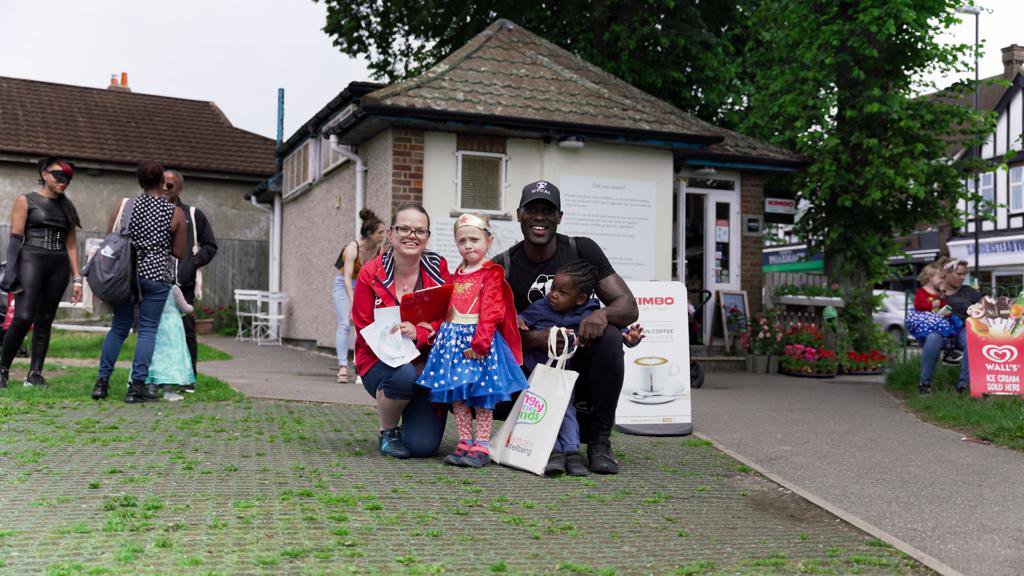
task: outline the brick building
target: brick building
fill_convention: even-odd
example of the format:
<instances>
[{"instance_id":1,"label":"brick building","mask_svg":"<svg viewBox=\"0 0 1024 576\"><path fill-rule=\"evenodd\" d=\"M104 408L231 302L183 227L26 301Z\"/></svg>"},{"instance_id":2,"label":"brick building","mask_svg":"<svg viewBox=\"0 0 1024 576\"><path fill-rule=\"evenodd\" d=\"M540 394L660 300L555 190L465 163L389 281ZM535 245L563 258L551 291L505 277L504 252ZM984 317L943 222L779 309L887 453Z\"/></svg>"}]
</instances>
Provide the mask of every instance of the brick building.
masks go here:
<instances>
[{"instance_id":1,"label":"brick building","mask_svg":"<svg viewBox=\"0 0 1024 576\"><path fill-rule=\"evenodd\" d=\"M657 99L506 20L500 20L420 76L386 86L364 82L352 83L277 149L282 163L280 288L291 297L282 336L331 347L336 324L331 302L332 264L340 249L357 235L357 211L365 205L387 220L396 204L413 200L423 202L432 219L431 247L455 263L459 260L450 231L452 222L463 211L489 214L501 250L523 238L514 216L522 186L538 179L550 180L561 189L564 215L560 233L591 237L601 245L618 272L628 280L683 280L694 297L703 290L747 290L752 310L761 307L761 221L765 174L794 171L803 162L793 153L697 119ZM260 202L275 202L275 192L264 190L254 193ZM340 151L329 143L332 136L343 147Z\"/></svg>"}]
</instances>

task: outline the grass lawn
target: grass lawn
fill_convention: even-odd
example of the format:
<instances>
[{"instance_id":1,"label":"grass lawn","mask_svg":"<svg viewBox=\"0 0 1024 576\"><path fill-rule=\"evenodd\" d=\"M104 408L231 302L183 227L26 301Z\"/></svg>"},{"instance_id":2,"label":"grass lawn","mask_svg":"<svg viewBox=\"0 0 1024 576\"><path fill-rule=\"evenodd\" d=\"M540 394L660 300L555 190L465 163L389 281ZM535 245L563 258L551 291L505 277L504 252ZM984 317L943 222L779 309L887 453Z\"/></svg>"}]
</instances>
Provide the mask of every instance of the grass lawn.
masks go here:
<instances>
[{"instance_id":1,"label":"grass lawn","mask_svg":"<svg viewBox=\"0 0 1024 576\"><path fill-rule=\"evenodd\" d=\"M893 366L886 378L887 387L904 398L907 406L927 419L945 425L961 429L968 434L977 438L1014 449L1024 449L1024 404L1019 397L991 397L984 399L972 399L966 394L957 394L955 390L959 369L948 365L939 365L933 378L934 393L930 395L920 395L917 391L920 373L920 361L913 360Z\"/></svg>"},{"instance_id":2,"label":"grass lawn","mask_svg":"<svg viewBox=\"0 0 1024 576\"><path fill-rule=\"evenodd\" d=\"M101 333L77 332L55 330L51 338L48 354L48 358L98 359L105 335ZM198 358L199 362L226 360L232 359L229 354L199 342L198 349ZM135 350L136 337L133 333L125 341L118 360L131 360ZM30 337L26 341L26 347L30 348Z\"/></svg>"},{"instance_id":3,"label":"grass lawn","mask_svg":"<svg viewBox=\"0 0 1024 576\"><path fill-rule=\"evenodd\" d=\"M0 409L6 401L14 400L35 403L60 403L68 401L92 401L90 394L96 378L96 366L85 367L60 365L58 361L47 365L45 370L48 386L41 388L26 388L21 385L22 374L13 374L7 389L0 389ZM210 402L242 399L243 396L221 380L204 374L198 374L195 394L184 394L184 402ZM111 378L110 395L106 401L121 401L127 385L130 369L116 368Z\"/></svg>"}]
</instances>

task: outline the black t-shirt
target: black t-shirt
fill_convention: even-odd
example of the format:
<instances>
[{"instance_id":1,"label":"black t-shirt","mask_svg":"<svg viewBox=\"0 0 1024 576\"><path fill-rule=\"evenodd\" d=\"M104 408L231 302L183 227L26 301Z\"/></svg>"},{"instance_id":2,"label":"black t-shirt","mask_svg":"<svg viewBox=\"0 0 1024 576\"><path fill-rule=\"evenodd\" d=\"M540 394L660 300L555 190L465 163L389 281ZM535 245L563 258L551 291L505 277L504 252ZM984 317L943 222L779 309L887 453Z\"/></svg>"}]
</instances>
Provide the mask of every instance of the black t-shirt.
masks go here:
<instances>
[{"instance_id":1,"label":"black t-shirt","mask_svg":"<svg viewBox=\"0 0 1024 576\"><path fill-rule=\"evenodd\" d=\"M945 301L951 308L954 314L962 319L966 319L966 311L969 306L981 300L982 296L979 291L970 286L962 285L957 292L944 297Z\"/></svg>"},{"instance_id":2,"label":"black t-shirt","mask_svg":"<svg viewBox=\"0 0 1024 576\"><path fill-rule=\"evenodd\" d=\"M556 271L562 265L577 259L583 259L597 267L599 281L615 272L603 251L593 240L585 237L575 237L577 254L573 254L568 236L556 234L556 250L553 257L543 262L533 262L527 257L521 241L508 250L510 264L507 277L515 298L515 307L517 312L522 312L533 302L540 300L546 295ZM501 264L501 257L494 259Z\"/></svg>"}]
</instances>

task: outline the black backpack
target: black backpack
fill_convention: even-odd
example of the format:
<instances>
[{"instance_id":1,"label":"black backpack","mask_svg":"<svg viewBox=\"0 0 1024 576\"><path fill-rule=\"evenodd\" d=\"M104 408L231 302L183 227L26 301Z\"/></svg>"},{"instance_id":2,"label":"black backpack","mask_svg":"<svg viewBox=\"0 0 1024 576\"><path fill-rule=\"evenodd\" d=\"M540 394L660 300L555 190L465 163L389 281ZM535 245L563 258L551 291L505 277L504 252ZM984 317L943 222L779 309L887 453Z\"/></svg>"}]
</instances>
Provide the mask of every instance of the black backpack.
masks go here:
<instances>
[{"instance_id":1,"label":"black backpack","mask_svg":"<svg viewBox=\"0 0 1024 576\"><path fill-rule=\"evenodd\" d=\"M129 228L135 199L128 199L125 204L118 229L112 232L104 239L95 253L83 269L82 274L87 280L94 295L101 300L112 305L124 304L133 301L134 261Z\"/></svg>"}]
</instances>

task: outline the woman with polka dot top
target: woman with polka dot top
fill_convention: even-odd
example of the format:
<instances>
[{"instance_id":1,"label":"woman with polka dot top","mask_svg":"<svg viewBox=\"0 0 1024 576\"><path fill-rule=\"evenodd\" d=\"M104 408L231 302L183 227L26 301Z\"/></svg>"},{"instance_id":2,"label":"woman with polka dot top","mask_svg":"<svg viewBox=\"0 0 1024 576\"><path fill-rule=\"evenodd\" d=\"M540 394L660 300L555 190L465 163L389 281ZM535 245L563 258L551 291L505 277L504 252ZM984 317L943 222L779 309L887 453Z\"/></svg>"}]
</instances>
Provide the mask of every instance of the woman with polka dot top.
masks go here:
<instances>
[{"instance_id":1,"label":"woman with polka dot top","mask_svg":"<svg viewBox=\"0 0 1024 576\"><path fill-rule=\"evenodd\" d=\"M103 344L97 379L92 394L93 399L105 398L108 394L110 377L124 341L130 331L137 307L138 315L136 332L138 336L129 385L124 402L131 403L154 401L160 398L148 393L145 384L153 354L159 321L174 279L172 256L176 259L184 255L187 248L187 231L183 210L165 199L162 193L164 167L155 161L143 161L138 165L137 176L143 193L134 198L130 218L127 224L135 259L137 278L134 302L115 305L112 325ZM112 210L107 229L108 234L123 224L117 221L123 205L124 201Z\"/></svg>"}]
</instances>

